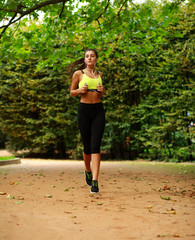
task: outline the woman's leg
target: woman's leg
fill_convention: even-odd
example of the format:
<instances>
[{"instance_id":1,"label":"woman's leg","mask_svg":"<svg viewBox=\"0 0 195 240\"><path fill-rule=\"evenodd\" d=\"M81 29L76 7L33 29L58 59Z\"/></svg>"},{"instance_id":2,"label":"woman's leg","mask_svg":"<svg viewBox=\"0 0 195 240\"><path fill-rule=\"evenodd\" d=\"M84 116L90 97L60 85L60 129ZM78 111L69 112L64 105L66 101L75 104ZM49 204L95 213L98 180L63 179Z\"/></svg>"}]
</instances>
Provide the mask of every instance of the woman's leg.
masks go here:
<instances>
[{"instance_id":1,"label":"woman's leg","mask_svg":"<svg viewBox=\"0 0 195 240\"><path fill-rule=\"evenodd\" d=\"M92 166L93 180L99 181L98 180L100 165L100 153L96 153L98 154L91 154L92 164Z\"/></svg>"},{"instance_id":2,"label":"woman's leg","mask_svg":"<svg viewBox=\"0 0 195 240\"><path fill-rule=\"evenodd\" d=\"M89 162L91 157L89 156L91 153L91 121L87 113L89 113L85 110L87 109L85 104L80 104L78 112L78 125L80 130L82 141L84 146L84 150L83 157L85 162L86 160L86 165L88 169L89 167Z\"/></svg>"},{"instance_id":3,"label":"woman's leg","mask_svg":"<svg viewBox=\"0 0 195 240\"><path fill-rule=\"evenodd\" d=\"M87 172L91 172L91 154L85 154L83 151L83 157L85 165L85 168Z\"/></svg>"},{"instance_id":4,"label":"woman's leg","mask_svg":"<svg viewBox=\"0 0 195 240\"><path fill-rule=\"evenodd\" d=\"M84 149L83 156L85 167L85 173L86 183L91 186L92 184L92 178L91 165L90 167L91 161L91 120L88 114L89 112L86 104L80 104L78 114L78 123L81 134L82 140L84 145Z\"/></svg>"},{"instance_id":5,"label":"woman's leg","mask_svg":"<svg viewBox=\"0 0 195 240\"><path fill-rule=\"evenodd\" d=\"M92 168L93 180L98 180L99 173L100 167L100 148L101 142L103 135L105 124L105 114L103 108L102 106L102 108L98 113L92 123L92 127L91 146L91 154Z\"/></svg>"}]
</instances>

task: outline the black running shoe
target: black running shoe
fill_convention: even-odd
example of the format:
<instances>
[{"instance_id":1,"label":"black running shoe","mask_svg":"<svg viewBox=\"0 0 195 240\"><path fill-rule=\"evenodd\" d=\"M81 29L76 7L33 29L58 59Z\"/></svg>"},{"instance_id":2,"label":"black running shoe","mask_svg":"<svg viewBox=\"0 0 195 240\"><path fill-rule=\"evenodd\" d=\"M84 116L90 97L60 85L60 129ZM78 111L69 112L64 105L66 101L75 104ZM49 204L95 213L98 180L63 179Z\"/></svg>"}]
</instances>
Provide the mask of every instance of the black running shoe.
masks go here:
<instances>
[{"instance_id":1,"label":"black running shoe","mask_svg":"<svg viewBox=\"0 0 195 240\"><path fill-rule=\"evenodd\" d=\"M86 183L90 186L92 186L92 172L87 172L85 169L85 173Z\"/></svg>"},{"instance_id":2,"label":"black running shoe","mask_svg":"<svg viewBox=\"0 0 195 240\"><path fill-rule=\"evenodd\" d=\"M96 180L92 180L92 184L91 191L92 194L97 193L99 192L98 183Z\"/></svg>"}]
</instances>

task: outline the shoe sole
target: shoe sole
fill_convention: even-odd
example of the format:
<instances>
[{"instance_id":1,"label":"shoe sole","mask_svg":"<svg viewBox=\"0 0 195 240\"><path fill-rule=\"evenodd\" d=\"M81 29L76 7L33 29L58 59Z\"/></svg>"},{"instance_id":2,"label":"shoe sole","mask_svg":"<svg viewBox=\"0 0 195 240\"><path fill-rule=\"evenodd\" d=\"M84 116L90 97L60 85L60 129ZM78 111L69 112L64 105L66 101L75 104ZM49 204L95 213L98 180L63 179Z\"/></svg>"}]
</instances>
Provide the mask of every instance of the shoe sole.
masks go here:
<instances>
[{"instance_id":1,"label":"shoe sole","mask_svg":"<svg viewBox=\"0 0 195 240\"><path fill-rule=\"evenodd\" d=\"M98 194L100 192L94 192L90 191L91 194Z\"/></svg>"}]
</instances>

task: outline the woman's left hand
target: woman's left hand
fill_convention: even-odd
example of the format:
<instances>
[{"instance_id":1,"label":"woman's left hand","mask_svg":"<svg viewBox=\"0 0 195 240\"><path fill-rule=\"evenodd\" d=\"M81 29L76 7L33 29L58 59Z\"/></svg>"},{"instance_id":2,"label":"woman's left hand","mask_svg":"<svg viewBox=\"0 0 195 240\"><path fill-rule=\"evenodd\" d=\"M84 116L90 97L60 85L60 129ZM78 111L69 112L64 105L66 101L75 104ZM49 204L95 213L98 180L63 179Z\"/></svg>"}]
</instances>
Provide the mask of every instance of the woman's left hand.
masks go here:
<instances>
[{"instance_id":1,"label":"woman's left hand","mask_svg":"<svg viewBox=\"0 0 195 240\"><path fill-rule=\"evenodd\" d=\"M104 89L103 85L102 85L99 83L98 82L97 89L98 91L102 93L104 93Z\"/></svg>"}]
</instances>

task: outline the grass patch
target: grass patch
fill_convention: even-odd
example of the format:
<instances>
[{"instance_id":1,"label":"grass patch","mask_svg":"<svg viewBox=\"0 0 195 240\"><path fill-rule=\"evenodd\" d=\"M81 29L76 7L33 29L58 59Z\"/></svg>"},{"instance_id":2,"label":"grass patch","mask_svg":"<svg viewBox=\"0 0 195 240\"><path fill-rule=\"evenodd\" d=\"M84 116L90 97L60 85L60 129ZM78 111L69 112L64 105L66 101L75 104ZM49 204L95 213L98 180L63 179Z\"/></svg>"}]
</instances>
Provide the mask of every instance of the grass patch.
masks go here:
<instances>
[{"instance_id":1,"label":"grass patch","mask_svg":"<svg viewBox=\"0 0 195 240\"><path fill-rule=\"evenodd\" d=\"M181 175L186 174L194 175L195 177L195 165L194 161L193 163L171 163L164 162L146 161L129 161L123 162L128 164L131 166L132 170L135 169L141 169L144 171L151 171L164 173L171 174L177 174Z\"/></svg>"},{"instance_id":2,"label":"grass patch","mask_svg":"<svg viewBox=\"0 0 195 240\"><path fill-rule=\"evenodd\" d=\"M15 159L15 156L1 157L0 155L0 161L7 160Z\"/></svg>"}]
</instances>

